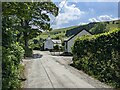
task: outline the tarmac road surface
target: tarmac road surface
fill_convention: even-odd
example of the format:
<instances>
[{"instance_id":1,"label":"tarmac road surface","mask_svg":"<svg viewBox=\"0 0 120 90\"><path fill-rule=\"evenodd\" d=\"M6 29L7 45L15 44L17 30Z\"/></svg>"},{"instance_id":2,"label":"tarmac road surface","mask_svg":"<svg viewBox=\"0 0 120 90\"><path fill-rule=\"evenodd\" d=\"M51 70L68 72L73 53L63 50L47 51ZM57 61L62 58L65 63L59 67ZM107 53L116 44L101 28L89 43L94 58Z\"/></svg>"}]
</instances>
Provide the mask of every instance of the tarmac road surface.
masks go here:
<instances>
[{"instance_id":1,"label":"tarmac road surface","mask_svg":"<svg viewBox=\"0 0 120 90\"><path fill-rule=\"evenodd\" d=\"M102 83L97 80L94 79L81 71L78 70L68 65L72 62L72 57L58 56L53 56L47 51L34 51L35 54L34 59L28 59L24 60L24 62L26 65L26 76L27 80L25 82L24 88L108 88L110 87Z\"/></svg>"}]
</instances>

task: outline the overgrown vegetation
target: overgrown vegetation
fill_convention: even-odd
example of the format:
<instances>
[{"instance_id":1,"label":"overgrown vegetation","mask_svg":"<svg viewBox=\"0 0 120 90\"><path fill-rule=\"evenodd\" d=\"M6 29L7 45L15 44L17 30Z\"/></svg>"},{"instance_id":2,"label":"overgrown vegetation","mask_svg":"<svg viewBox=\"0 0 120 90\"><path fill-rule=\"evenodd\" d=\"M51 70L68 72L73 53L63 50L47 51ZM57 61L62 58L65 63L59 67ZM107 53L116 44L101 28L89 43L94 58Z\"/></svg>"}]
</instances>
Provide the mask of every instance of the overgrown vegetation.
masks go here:
<instances>
[{"instance_id":1,"label":"overgrown vegetation","mask_svg":"<svg viewBox=\"0 0 120 90\"><path fill-rule=\"evenodd\" d=\"M11 44L9 48L3 47L3 55L2 59L3 57L2 62L2 84L3 88L1 89L6 90L8 90L9 87L9 89L12 88L10 89L15 88L19 88L21 87L21 83L20 79L22 78L21 75L20 71L23 69L20 67L24 67L19 63L21 63L24 53L24 51L22 47L17 43L13 43L15 44Z\"/></svg>"},{"instance_id":2,"label":"overgrown vegetation","mask_svg":"<svg viewBox=\"0 0 120 90\"><path fill-rule=\"evenodd\" d=\"M101 81L113 86L117 88L120 88L120 28L109 32L101 34L91 36L84 36L80 38L77 38L72 49L73 55L73 65L77 68L81 70L82 70L88 74L93 76Z\"/></svg>"},{"instance_id":3,"label":"overgrown vegetation","mask_svg":"<svg viewBox=\"0 0 120 90\"><path fill-rule=\"evenodd\" d=\"M23 70L23 66L21 64L22 58L28 56L32 56L32 48L29 46L28 41L36 36L41 34L41 33L40 29L45 30L51 30L49 20L50 22L50 20L49 16L45 13L43 13L43 11L47 11L46 12L55 16L57 16L58 12L58 8L54 3L50 2L11 2L3 2L2 5L2 44L2 87L3 85L2 89L5 90L12 90L17 89L21 87L21 79L22 77L20 76ZM37 27L39 27L35 29L31 26Z\"/></svg>"}]
</instances>

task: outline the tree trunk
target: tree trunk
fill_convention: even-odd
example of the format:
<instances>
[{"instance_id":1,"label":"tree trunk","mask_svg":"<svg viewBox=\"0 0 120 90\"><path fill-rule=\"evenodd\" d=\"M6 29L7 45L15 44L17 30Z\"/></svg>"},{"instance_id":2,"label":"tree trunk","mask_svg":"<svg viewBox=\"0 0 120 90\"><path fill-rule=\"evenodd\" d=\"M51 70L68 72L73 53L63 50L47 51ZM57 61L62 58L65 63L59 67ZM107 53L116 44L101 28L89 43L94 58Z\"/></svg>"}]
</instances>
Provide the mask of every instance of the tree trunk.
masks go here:
<instances>
[{"instance_id":1,"label":"tree trunk","mask_svg":"<svg viewBox=\"0 0 120 90\"><path fill-rule=\"evenodd\" d=\"M23 33L24 37L24 43L25 53L25 57L31 57L31 51L28 46L28 39L27 32L25 32Z\"/></svg>"},{"instance_id":2,"label":"tree trunk","mask_svg":"<svg viewBox=\"0 0 120 90\"><path fill-rule=\"evenodd\" d=\"M25 53L25 57L31 57L32 55L32 48L31 50L28 46L28 42L29 38L28 33L29 21L25 20L22 20L21 18L21 26L22 26L24 30L23 33L24 47Z\"/></svg>"},{"instance_id":3,"label":"tree trunk","mask_svg":"<svg viewBox=\"0 0 120 90\"><path fill-rule=\"evenodd\" d=\"M24 36L25 48L28 48L28 43L27 32L24 32Z\"/></svg>"}]
</instances>

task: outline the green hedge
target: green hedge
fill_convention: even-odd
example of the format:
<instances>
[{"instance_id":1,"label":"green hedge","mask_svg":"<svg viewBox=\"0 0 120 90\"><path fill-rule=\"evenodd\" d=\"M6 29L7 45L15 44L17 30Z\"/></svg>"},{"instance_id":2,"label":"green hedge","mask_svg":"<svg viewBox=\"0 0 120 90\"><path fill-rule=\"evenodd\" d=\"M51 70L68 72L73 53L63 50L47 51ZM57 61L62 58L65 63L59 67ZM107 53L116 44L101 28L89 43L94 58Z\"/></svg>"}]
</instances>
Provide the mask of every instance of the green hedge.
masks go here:
<instances>
[{"instance_id":1,"label":"green hedge","mask_svg":"<svg viewBox=\"0 0 120 90\"><path fill-rule=\"evenodd\" d=\"M11 44L9 48L2 47L2 56L3 54L2 59L2 89L5 90L10 90L8 89L13 90L15 88L20 88L21 86L21 81L19 80L20 78L21 72L20 74L22 67L21 69L22 65L20 63L23 57L24 53L24 51L22 47L18 45L20 44L16 43L15 44Z\"/></svg>"},{"instance_id":2,"label":"green hedge","mask_svg":"<svg viewBox=\"0 0 120 90\"><path fill-rule=\"evenodd\" d=\"M120 29L118 29L110 32L96 35L90 36L84 36L80 38L77 38L75 42L73 48L72 46L73 58L73 65L77 68L81 70L82 70L88 74L93 76L101 81L106 83L117 88L119 87L120 89Z\"/></svg>"}]
</instances>

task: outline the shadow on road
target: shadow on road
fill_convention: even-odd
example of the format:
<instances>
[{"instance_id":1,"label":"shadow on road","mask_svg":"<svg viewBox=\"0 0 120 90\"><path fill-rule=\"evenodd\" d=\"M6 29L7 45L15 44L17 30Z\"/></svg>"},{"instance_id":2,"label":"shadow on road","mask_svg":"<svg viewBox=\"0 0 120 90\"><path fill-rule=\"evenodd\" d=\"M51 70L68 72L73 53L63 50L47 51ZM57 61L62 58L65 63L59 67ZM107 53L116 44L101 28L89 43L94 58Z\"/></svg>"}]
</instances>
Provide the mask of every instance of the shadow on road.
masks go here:
<instances>
[{"instance_id":1,"label":"shadow on road","mask_svg":"<svg viewBox=\"0 0 120 90\"><path fill-rule=\"evenodd\" d=\"M33 54L33 58L35 59L38 58L42 58L43 55L36 53L37 54Z\"/></svg>"}]
</instances>

